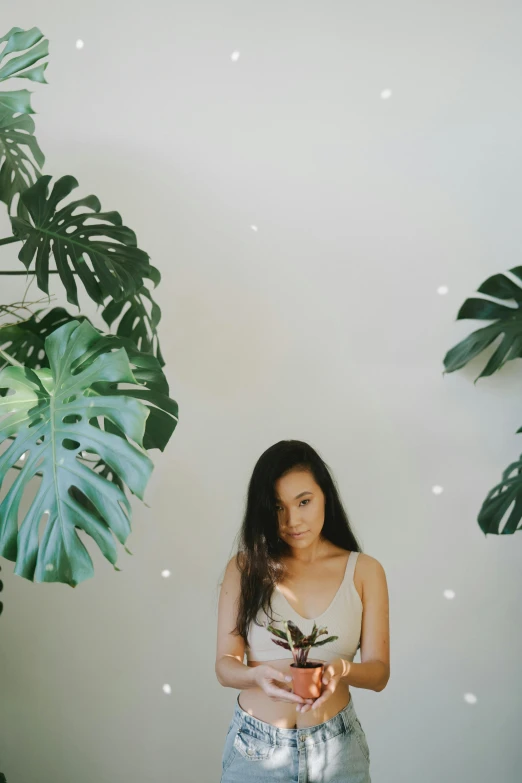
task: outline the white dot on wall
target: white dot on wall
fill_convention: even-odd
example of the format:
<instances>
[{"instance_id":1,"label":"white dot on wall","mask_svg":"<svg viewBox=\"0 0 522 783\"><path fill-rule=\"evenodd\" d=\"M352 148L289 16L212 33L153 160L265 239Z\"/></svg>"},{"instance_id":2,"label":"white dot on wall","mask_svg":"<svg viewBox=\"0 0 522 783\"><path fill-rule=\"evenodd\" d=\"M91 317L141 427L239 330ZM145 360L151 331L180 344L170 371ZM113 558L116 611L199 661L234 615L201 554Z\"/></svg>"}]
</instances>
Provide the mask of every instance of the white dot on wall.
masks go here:
<instances>
[{"instance_id":1,"label":"white dot on wall","mask_svg":"<svg viewBox=\"0 0 522 783\"><path fill-rule=\"evenodd\" d=\"M436 485L437 486L433 486L432 489L433 494L438 495L442 494L444 490L443 491L443 487Z\"/></svg>"},{"instance_id":2,"label":"white dot on wall","mask_svg":"<svg viewBox=\"0 0 522 783\"><path fill-rule=\"evenodd\" d=\"M166 578L170 576L171 573L170 570L169 570L166 569L161 572L162 577Z\"/></svg>"},{"instance_id":3,"label":"white dot on wall","mask_svg":"<svg viewBox=\"0 0 522 783\"><path fill-rule=\"evenodd\" d=\"M171 694L171 686L168 684L164 684L162 690L163 688L163 692L167 694Z\"/></svg>"},{"instance_id":4,"label":"white dot on wall","mask_svg":"<svg viewBox=\"0 0 522 783\"><path fill-rule=\"evenodd\" d=\"M386 89L381 92L381 98L386 99L390 98L392 94L392 92L390 89Z\"/></svg>"},{"instance_id":5,"label":"white dot on wall","mask_svg":"<svg viewBox=\"0 0 522 783\"><path fill-rule=\"evenodd\" d=\"M257 232L258 231L258 227L254 225L251 226L251 227L253 231Z\"/></svg>"},{"instance_id":6,"label":"white dot on wall","mask_svg":"<svg viewBox=\"0 0 522 783\"><path fill-rule=\"evenodd\" d=\"M82 49L84 46L84 42L80 39L76 41L76 48L78 49Z\"/></svg>"},{"instance_id":7,"label":"white dot on wall","mask_svg":"<svg viewBox=\"0 0 522 783\"><path fill-rule=\"evenodd\" d=\"M437 289L437 293L440 295L445 295L447 294L449 290L447 286L441 286Z\"/></svg>"},{"instance_id":8,"label":"white dot on wall","mask_svg":"<svg viewBox=\"0 0 522 783\"><path fill-rule=\"evenodd\" d=\"M469 704L474 704L477 702L477 698L474 694L470 693L466 693L464 696L464 700Z\"/></svg>"},{"instance_id":9,"label":"white dot on wall","mask_svg":"<svg viewBox=\"0 0 522 783\"><path fill-rule=\"evenodd\" d=\"M238 51L234 51L231 56L231 58L233 61L237 61L238 60L240 56L240 52Z\"/></svg>"},{"instance_id":10,"label":"white dot on wall","mask_svg":"<svg viewBox=\"0 0 522 783\"><path fill-rule=\"evenodd\" d=\"M451 600L451 599L455 598L455 594L456 595L454 591L450 589L446 589L443 594L444 594L444 597Z\"/></svg>"},{"instance_id":11,"label":"white dot on wall","mask_svg":"<svg viewBox=\"0 0 522 783\"><path fill-rule=\"evenodd\" d=\"M50 563L45 566L46 571L53 571L54 569L54 565L52 563Z\"/></svg>"}]
</instances>

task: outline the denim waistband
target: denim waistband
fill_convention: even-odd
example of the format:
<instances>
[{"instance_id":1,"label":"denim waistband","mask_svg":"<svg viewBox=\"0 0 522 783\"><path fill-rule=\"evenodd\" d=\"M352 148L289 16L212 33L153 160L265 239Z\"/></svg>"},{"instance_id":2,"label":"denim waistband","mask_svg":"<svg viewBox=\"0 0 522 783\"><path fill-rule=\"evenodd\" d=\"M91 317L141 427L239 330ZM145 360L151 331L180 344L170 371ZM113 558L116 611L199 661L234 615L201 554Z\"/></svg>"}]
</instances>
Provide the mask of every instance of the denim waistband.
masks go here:
<instances>
[{"instance_id":1,"label":"denim waistband","mask_svg":"<svg viewBox=\"0 0 522 783\"><path fill-rule=\"evenodd\" d=\"M326 722L313 726L301 728L280 728L251 716L240 707L238 695L232 720L239 727L248 727L248 734L275 745L298 746L301 741L310 738L315 742L322 742L330 739L350 729L356 715L351 693L350 699L347 705L338 713Z\"/></svg>"}]
</instances>

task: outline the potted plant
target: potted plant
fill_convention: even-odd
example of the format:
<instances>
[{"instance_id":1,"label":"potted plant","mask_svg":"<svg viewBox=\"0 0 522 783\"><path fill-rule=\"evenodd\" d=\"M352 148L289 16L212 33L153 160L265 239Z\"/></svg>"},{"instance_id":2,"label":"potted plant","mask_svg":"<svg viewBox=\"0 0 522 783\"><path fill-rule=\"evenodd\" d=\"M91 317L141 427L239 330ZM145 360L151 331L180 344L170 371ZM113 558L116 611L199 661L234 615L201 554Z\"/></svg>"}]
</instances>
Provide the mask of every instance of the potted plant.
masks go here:
<instances>
[{"instance_id":1,"label":"potted plant","mask_svg":"<svg viewBox=\"0 0 522 783\"><path fill-rule=\"evenodd\" d=\"M338 636L332 636L320 641L316 641L318 637L328 633L327 628L318 628L315 621L311 634L307 637L291 620L283 621L286 631L277 629L271 625L266 626L268 631L279 638L271 639L274 643L292 652L294 662L290 667L295 669L293 676L293 692L303 698L318 698L321 694L321 687L324 670L324 663L320 661L307 661L311 647L318 647L338 639Z\"/></svg>"}]
</instances>

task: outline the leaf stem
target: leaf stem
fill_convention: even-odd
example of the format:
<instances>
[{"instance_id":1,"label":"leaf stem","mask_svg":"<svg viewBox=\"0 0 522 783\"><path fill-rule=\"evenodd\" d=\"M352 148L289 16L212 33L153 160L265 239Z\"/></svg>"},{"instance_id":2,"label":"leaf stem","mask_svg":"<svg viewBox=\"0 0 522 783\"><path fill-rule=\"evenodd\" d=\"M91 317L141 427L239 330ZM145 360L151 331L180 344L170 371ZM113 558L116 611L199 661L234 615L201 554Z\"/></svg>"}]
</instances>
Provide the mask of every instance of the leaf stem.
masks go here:
<instances>
[{"instance_id":1,"label":"leaf stem","mask_svg":"<svg viewBox=\"0 0 522 783\"><path fill-rule=\"evenodd\" d=\"M4 271L0 271L0 275L24 275L35 274L29 270L12 270ZM59 274L58 270L49 270L48 274ZM77 270L70 270L73 274L77 274Z\"/></svg>"},{"instance_id":2,"label":"leaf stem","mask_svg":"<svg viewBox=\"0 0 522 783\"><path fill-rule=\"evenodd\" d=\"M1 356L9 363L13 365L21 367L24 366L24 365L8 354L4 351L0 349L0 356Z\"/></svg>"},{"instance_id":3,"label":"leaf stem","mask_svg":"<svg viewBox=\"0 0 522 783\"><path fill-rule=\"evenodd\" d=\"M12 236L2 239L0 239L0 245L5 245L16 242L21 241L22 241L22 239L16 236Z\"/></svg>"}]
</instances>

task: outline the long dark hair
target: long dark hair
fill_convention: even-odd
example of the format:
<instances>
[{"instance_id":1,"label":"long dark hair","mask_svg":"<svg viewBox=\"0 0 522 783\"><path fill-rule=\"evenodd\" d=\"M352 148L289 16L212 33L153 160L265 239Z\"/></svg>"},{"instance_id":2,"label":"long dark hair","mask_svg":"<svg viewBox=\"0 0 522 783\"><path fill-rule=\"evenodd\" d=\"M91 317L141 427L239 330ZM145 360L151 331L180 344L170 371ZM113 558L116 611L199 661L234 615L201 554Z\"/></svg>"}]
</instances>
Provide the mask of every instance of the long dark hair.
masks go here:
<instances>
[{"instance_id":1,"label":"long dark hair","mask_svg":"<svg viewBox=\"0 0 522 783\"><path fill-rule=\"evenodd\" d=\"M254 468L248 487L245 511L239 535L237 563L241 576L241 587L236 626L232 633L243 637L246 645L249 627L253 620L258 626L257 617L260 608L273 620L271 599L275 585L280 582L284 573L282 558L291 553L291 547L278 536L279 528L275 494L275 482L293 470L309 470L325 496L325 518L321 536L335 545L348 551L362 552L361 548L350 526L347 514L343 507L336 484L328 466L314 449L307 443L297 440L282 440L270 447L261 455Z\"/></svg>"}]
</instances>

